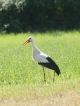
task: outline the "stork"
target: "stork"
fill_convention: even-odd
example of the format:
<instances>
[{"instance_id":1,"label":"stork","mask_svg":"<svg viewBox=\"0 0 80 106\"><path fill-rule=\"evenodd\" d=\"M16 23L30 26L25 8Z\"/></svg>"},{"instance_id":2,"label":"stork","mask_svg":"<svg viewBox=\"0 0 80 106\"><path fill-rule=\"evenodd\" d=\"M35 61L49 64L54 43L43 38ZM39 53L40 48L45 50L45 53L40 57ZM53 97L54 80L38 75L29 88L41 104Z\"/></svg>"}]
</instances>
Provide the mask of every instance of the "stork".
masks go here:
<instances>
[{"instance_id":1,"label":"stork","mask_svg":"<svg viewBox=\"0 0 80 106\"><path fill-rule=\"evenodd\" d=\"M51 57L42 52L37 48L35 44L34 39L32 36L30 36L23 45L27 45L26 44L31 42L32 43L33 53L33 58L38 64L42 66L44 75L44 80L46 83L46 76L45 72L44 67L46 67L50 69L54 70L53 82L54 82L55 72L56 72L58 76L60 74L60 70L57 64L53 61Z\"/></svg>"}]
</instances>

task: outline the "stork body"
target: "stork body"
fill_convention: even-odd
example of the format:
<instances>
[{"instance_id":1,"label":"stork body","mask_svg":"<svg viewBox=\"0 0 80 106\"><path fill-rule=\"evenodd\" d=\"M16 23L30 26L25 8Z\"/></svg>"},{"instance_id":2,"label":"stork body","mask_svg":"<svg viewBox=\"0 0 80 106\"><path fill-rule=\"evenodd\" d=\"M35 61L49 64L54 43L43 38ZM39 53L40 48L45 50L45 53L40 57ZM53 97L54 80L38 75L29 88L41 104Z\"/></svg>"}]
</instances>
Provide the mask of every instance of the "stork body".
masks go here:
<instances>
[{"instance_id":1,"label":"stork body","mask_svg":"<svg viewBox=\"0 0 80 106\"><path fill-rule=\"evenodd\" d=\"M44 74L44 81L46 81L46 75L44 69L44 67L46 67L50 69L54 70L54 75L55 77L55 72L59 75L60 74L60 70L58 66L51 58L52 57L50 57L44 53L42 52L35 46L34 39L31 35L28 39L23 45L25 45L30 42L32 43L33 51L33 58L38 64L42 66ZM54 82L54 78L53 76L53 80Z\"/></svg>"}]
</instances>

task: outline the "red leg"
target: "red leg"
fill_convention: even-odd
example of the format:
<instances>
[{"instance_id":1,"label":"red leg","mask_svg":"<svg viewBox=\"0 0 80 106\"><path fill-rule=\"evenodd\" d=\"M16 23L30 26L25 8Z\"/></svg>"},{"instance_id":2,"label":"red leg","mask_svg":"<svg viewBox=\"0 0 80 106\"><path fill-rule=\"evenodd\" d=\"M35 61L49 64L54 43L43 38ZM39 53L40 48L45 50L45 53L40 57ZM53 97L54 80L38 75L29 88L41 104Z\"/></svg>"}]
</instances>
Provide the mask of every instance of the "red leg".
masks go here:
<instances>
[{"instance_id":1,"label":"red leg","mask_svg":"<svg viewBox=\"0 0 80 106\"><path fill-rule=\"evenodd\" d=\"M54 82L55 75L55 71L54 70L53 82Z\"/></svg>"},{"instance_id":2,"label":"red leg","mask_svg":"<svg viewBox=\"0 0 80 106\"><path fill-rule=\"evenodd\" d=\"M44 70L44 66L43 68L44 78L44 82L46 82L46 75Z\"/></svg>"}]
</instances>

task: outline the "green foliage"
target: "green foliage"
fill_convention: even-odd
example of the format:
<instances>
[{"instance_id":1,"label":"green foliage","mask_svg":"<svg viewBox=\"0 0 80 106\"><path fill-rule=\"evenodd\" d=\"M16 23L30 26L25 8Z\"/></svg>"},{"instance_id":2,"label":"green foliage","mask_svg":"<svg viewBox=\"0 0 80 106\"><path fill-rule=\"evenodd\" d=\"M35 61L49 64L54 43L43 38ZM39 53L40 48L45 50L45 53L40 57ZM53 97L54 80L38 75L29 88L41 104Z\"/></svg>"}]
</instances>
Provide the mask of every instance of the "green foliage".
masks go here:
<instances>
[{"instance_id":1,"label":"green foliage","mask_svg":"<svg viewBox=\"0 0 80 106\"><path fill-rule=\"evenodd\" d=\"M2 30L2 29L8 32L15 32L30 31L28 30L32 31L36 30L40 31L48 29L70 29L79 28L80 24L79 22L80 16L79 12L80 10L80 1L78 0L66 0L68 1L62 0L7 0L5 0L0 1L0 30Z\"/></svg>"},{"instance_id":2,"label":"green foliage","mask_svg":"<svg viewBox=\"0 0 80 106\"><path fill-rule=\"evenodd\" d=\"M23 34L13 34L0 34L0 105L7 105L11 104L11 106L18 105L22 105L29 106L28 102L30 102L32 106L31 100L35 102L36 99L36 105L38 106L38 104L42 106L42 100L48 98L47 101L51 96L51 103L53 106L52 101L53 101L57 103L60 103L60 102L60 98L62 102L61 103L64 106L66 104L63 104L64 98L65 97L67 103L68 99L67 99L68 97L71 104L70 98L72 100L72 104L74 100L75 94L76 96L76 101L78 101L80 90L80 32L78 31L67 32L57 31L53 31L55 32L37 33L30 33L30 32ZM42 67L41 67L34 61L32 61L32 49L31 44L27 44L26 46L21 46L30 35L34 36L35 40L35 43L40 50L52 57L59 66L61 71L61 72L60 76L55 75L55 79L54 84L52 80L53 76L53 70L48 70L50 69L45 68L47 82L45 84L43 78L43 74ZM56 98L55 101L52 99ZM44 106L44 102L46 103L44 100L43 105ZM77 102L76 102L73 104L77 104ZM50 106L50 102L49 100L49 104ZM63 102L62 100L63 98Z\"/></svg>"},{"instance_id":3,"label":"green foliage","mask_svg":"<svg viewBox=\"0 0 80 106\"><path fill-rule=\"evenodd\" d=\"M77 82L80 78L80 70L79 72L80 66L80 59L79 55L80 51L79 44L80 46L80 32L74 31L75 32L70 32L64 33L66 32L61 32L55 31L57 32L49 33L50 32L40 34L38 33L34 34L36 33L31 34L32 33L20 34L14 37L14 34L11 34L11 36L0 36L0 84L1 86L6 85L18 85L18 84L27 86L35 84L38 86L38 84L44 84L43 75L42 67L41 67L34 61L32 61L32 49L30 44L29 44L24 47L22 45L25 41L29 35L33 35L32 36L36 35L35 38L35 42L38 48L45 53L51 56L54 60L59 66L61 71L61 75L59 76L56 75L55 78L55 83L57 84L64 83L69 81L73 81L77 80ZM52 83L53 71L46 68L45 68L47 83ZM47 48L46 50L46 45L48 42ZM46 37L46 41L45 39ZM56 36L53 36L54 35Z\"/></svg>"}]
</instances>

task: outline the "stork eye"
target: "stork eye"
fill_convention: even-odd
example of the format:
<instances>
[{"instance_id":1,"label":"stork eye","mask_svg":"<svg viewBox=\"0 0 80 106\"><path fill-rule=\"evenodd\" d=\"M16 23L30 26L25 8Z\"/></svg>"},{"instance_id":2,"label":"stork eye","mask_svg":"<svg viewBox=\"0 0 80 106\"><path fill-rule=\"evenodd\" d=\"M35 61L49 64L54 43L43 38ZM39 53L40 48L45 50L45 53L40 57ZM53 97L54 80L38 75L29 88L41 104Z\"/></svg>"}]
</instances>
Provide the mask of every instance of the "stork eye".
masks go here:
<instances>
[{"instance_id":1,"label":"stork eye","mask_svg":"<svg viewBox=\"0 0 80 106\"><path fill-rule=\"evenodd\" d=\"M31 40L31 38L28 39Z\"/></svg>"}]
</instances>

